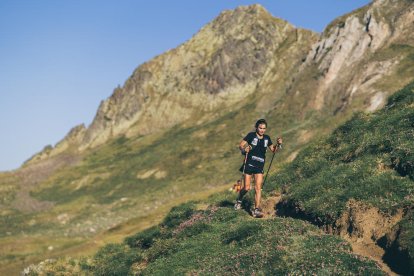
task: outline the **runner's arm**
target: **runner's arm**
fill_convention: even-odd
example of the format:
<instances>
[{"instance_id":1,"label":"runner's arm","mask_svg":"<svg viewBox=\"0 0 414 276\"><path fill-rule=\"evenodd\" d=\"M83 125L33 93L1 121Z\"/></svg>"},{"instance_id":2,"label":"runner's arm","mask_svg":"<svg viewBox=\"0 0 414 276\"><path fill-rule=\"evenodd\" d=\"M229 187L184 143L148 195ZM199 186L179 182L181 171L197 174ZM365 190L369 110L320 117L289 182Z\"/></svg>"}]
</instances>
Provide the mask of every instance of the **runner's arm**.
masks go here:
<instances>
[{"instance_id":1,"label":"runner's arm","mask_svg":"<svg viewBox=\"0 0 414 276\"><path fill-rule=\"evenodd\" d=\"M247 141L243 140L242 140L239 145L239 149L243 152L249 152L251 148L251 147L248 143Z\"/></svg>"},{"instance_id":2,"label":"runner's arm","mask_svg":"<svg viewBox=\"0 0 414 276\"><path fill-rule=\"evenodd\" d=\"M277 145L276 145L273 144L269 146L269 148L272 152L276 152L278 149Z\"/></svg>"},{"instance_id":3,"label":"runner's arm","mask_svg":"<svg viewBox=\"0 0 414 276\"><path fill-rule=\"evenodd\" d=\"M283 143L282 138L278 137L277 140L276 144L273 144L269 146L269 148L272 152L276 152L280 147L281 144Z\"/></svg>"}]
</instances>

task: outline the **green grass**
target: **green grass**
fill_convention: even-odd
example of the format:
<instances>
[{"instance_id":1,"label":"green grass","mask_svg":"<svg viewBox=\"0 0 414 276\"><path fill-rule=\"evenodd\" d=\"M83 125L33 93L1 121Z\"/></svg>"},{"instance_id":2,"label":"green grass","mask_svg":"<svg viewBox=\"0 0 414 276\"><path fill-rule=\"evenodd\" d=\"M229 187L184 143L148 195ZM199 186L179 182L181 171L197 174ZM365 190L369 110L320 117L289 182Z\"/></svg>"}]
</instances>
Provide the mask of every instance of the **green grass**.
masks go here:
<instances>
[{"instance_id":1,"label":"green grass","mask_svg":"<svg viewBox=\"0 0 414 276\"><path fill-rule=\"evenodd\" d=\"M303 211L321 220L326 224L333 224L343 212L347 202L352 198L379 208L383 212L393 214L399 209L411 208L414 189L414 108L414 82L392 96L384 109L373 114L358 113L349 121L334 131L332 135L322 142L315 143L300 153L297 158L274 177L266 188L268 192L284 187L288 192L286 197ZM185 273L259 273L302 273L306 272L333 274L349 272L363 274L380 273L365 263L356 264L354 258L345 251L345 243L337 237L312 233L310 226L296 220L277 219L265 221L249 220L247 214L237 215L228 207L218 207L218 209L212 208L199 215L209 221L208 227L197 235L184 235L184 241L181 235L168 234L166 224L154 232L156 235L149 249L143 250L142 255L149 260L142 274ZM408 215L399 225L402 231L397 242L412 256L413 245L412 240L413 226L412 221ZM191 222L187 225L201 225L191 220L198 213L189 206L181 206L182 211L178 216L179 220L172 224L176 229L185 224L186 218ZM263 244L287 247L286 251L271 250ZM226 205L226 199L216 199L216 206ZM167 221L172 220L177 210L172 210L171 217L167 217ZM335 268L328 266L333 263L338 264ZM198 256L189 260L187 256ZM355 271L369 267L366 271ZM223 258L236 255L237 257Z\"/></svg>"},{"instance_id":2,"label":"green grass","mask_svg":"<svg viewBox=\"0 0 414 276\"><path fill-rule=\"evenodd\" d=\"M16 191L16 187L19 180L18 177L10 173L1 173L0 176L0 204L3 205L8 205L14 200Z\"/></svg>"},{"instance_id":3,"label":"green grass","mask_svg":"<svg viewBox=\"0 0 414 276\"><path fill-rule=\"evenodd\" d=\"M161 134L145 138L134 138L130 139L122 137L92 153L77 167L69 169L55 176L33 193L36 198L43 200L47 199L61 203L65 203L86 195L93 197L101 204L111 203L123 197L129 197L140 198L149 196L159 198L171 192L171 186L177 186L179 190L175 193L186 191L194 191L206 185L205 179L210 179L208 185L219 186L231 181L235 174L227 175L230 171L237 172L236 168L239 164L236 160L235 148L234 144L240 139L237 131L237 126L233 126L225 131L218 131L220 125L230 125L234 121L239 121L240 113L230 111L230 113L206 125L184 128L178 126ZM137 175L152 169L157 169L165 172L166 176L158 179L152 176L144 179L138 179ZM95 178L89 180L89 184L83 186L78 189L74 189L75 183L84 176L89 174L97 174ZM98 174L106 172L111 175L107 178L101 178ZM197 132L205 132L205 135L197 136ZM245 108L248 113L253 107Z\"/></svg>"},{"instance_id":4,"label":"green grass","mask_svg":"<svg viewBox=\"0 0 414 276\"><path fill-rule=\"evenodd\" d=\"M268 275L305 274L331 275L336 274L381 275L383 274L374 262L352 254L350 245L337 236L324 234L320 229L306 222L288 218L278 218L266 220L252 219L245 211L235 212L231 206L223 207L221 203L232 200L234 195L230 193L213 196L209 201L216 203L203 210L198 209L195 201L174 207L161 224L126 238L124 244L110 244L102 248L83 269L82 273L97 275L177 275L194 273L204 275L264 274ZM52 272L56 267L52 264L47 268ZM79 263L74 259L71 263Z\"/></svg>"},{"instance_id":5,"label":"green grass","mask_svg":"<svg viewBox=\"0 0 414 276\"><path fill-rule=\"evenodd\" d=\"M190 196L199 193L207 187L208 189L232 182L239 177L238 169L242 160L237 150L237 143L251 128L255 121L251 116L259 117L254 104L249 104L240 109L227 112L215 119L199 126L187 127L183 125L149 137L120 138L88 154L81 164L75 167L65 168L40 185L32 194L38 199L56 201L56 207L42 217L55 219L61 213L68 213L71 218L66 225L49 224L48 233L53 234L53 230L63 233L71 229L79 229L79 233L68 231L74 235L80 235L89 238L95 234L88 231L89 227L86 222L91 221L98 232L109 226L100 220L104 218L117 223L136 217L141 217L146 213L145 206L163 205L174 201L176 197ZM133 239L126 243L138 250L148 247L154 248L148 252L148 258L155 261L159 255L174 249L178 239L198 239L218 230L208 222L202 221L194 223L194 227L186 228L171 237L174 228L189 217L171 217L177 210L170 212L171 228L167 219L159 228L171 229L166 232L155 230L149 233L137 234L135 246ZM280 134L288 141L285 148L276 157L274 167L277 171L277 162L283 160L292 152L299 149L303 144L294 142L300 138L300 131L304 129L322 129L324 124L319 114L314 113L305 123L299 120L289 119L281 120L278 112L270 116L268 133L273 137L277 135L275 131L286 130ZM215 212L214 219L219 224L225 224L229 218L237 219L237 213L227 212L230 198L226 197L220 199L219 195L215 204L225 211ZM155 168L166 171L166 178L157 179L152 176L145 179L138 179L137 174ZM26 217L22 214L20 222L15 221L11 230L19 228ZM84 176L90 176L83 185L79 184ZM35 229L42 230L39 224L31 227L36 234ZM257 226L249 226L245 231L249 232ZM283 266L281 271L295 271ZM280 268L265 268L272 272ZM258 225L269 230L273 231L271 227ZM220 247L225 237L220 236ZM156 248L152 246L162 239ZM129 198L124 203L121 198ZM230 242L228 246L233 246L234 242ZM246 259L245 267L249 264Z\"/></svg>"},{"instance_id":6,"label":"green grass","mask_svg":"<svg viewBox=\"0 0 414 276\"><path fill-rule=\"evenodd\" d=\"M30 194L37 199L51 201L56 204L52 209L39 213L26 213L11 209L3 210L0 217L0 236L18 239L21 232L31 236L40 234L56 237L82 237L86 241L110 228L135 218L147 219L153 222L147 215L158 217L167 213L169 207L182 201L210 194L231 183L239 177L238 169L241 160L235 145L241 138L239 130L247 125L243 123L255 106L251 105L243 108L244 113L237 109L233 112L223 111L221 116L215 120L199 126L181 126L146 137L122 137L87 154L81 163L74 167L66 167L54 174L36 187ZM42 244L32 245L23 256L25 266L36 255L42 254L41 247L47 246L47 241ZM166 177L157 179L154 175L144 179L136 177L154 168L166 172ZM14 181L9 175L2 175L2 188ZM63 214L67 214L69 219L64 225L56 219ZM7 251L0 255L0 261L6 260L13 263ZM103 235L110 237L114 235L110 231ZM7 192L7 195L13 196L15 191ZM16 273L15 268L6 271ZM24 262L20 262L21 270ZM115 237L119 239L119 232ZM239 121L238 125L232 122Z\"/></svg>"},{"instance_id":7,"label":"green grass","mask_svg":"<svg viewBox=\"0 0 414 276\"><path fill-rule=\"evenodd\" d=\"M203 191L231 183L240 176L237 170L241 162L241 157L237 151L237 142L251 129L248 123L252 116L260 117L254 104L248 104L239 109L225 112L216 119L201 125L181 126L147 137L120 138L91 152L78 166L63 169L40 185L32 194L36 199L54 201L55 208L41 215L13 213L1 217L4 233L21 229L30 235L43 232L56 236L58 232L86 238L94 235L89 229L87 222L91 222L98 232L106 229L112 224L121 223L135 217L142 217L148 212L144 207L159 207L174 201L178 197L191 197ZM302 151L293 163L280 170L279 162L286 159L291 153L301 148L306 141L299 142L302 130L315 131L313 139L330 129L328 125L337 123L339 119L323 119L319 113L306 113L307 120L296 120L277 111L269 113L269 134L273 137L279 130L288 143L277 156L273 168L279 173L271 177L266 185L267 191L289 187L288 199L310 215L320 218L326 223L332 223L339 217L347 201L352 198L366 202L389 212L412 205L412 180L412 95L411 88L406 88L391 98L386 109L371 115L359 113L353 119L337 129L331 137ZM152 232L137 235L135 244L127 242L132 248L143 251L145 247L152 248L159 239L163 241L147 256L150 260L159 254L166 254L177 247L176 241L180 239L196 239L207 236L219 229L204 221L195 222L193 227L184 229L175 235L170 233L189 216L173 218L174 210L170 213L171 227L165 222ZM237 229L246 234L238 242L232 231L221 238L227 240L229 246L244 244L246 240L252 241L249 233L258 227L264 231L273 231L271 226L260 225ZM143 179L136 177L153 168L166 172L166 177L157 179L154 175ZM225 221L236 218L234 213L221 211L214 214L214 219ZM72 217L66 225L59 225L55 218L62 213L68 213ZM213 204L224 210L230 203L226 198L217 199ZM33 218L38 218L38 223L33 225L26 224ZM163 228L172 230L164 237ZM410 248L406 237L403 246ZM294 271L283 266L281 271ZM105 217L109 221L100 221ZM46 223L49 218L53 223Z\"/></svg>"},{"instance_id":8,"label":"green grass","mask_svg":"<svg viewBox=\"0 0 414 276\"><path fill-rule=\"evenodd\" d=\"M237 172L241 159L235 152L237 143L241 136L240 129L247 129L245 121L248 115L255 112L253 104L244 106L242 110L230 112L202 126L178 127L150 137L120 138L98 149L85 158L81 164L76 167L64 169L49 179L32 193L36 198L55 201L61 210L53 215L64 212L77 205L85 207L66 225L71 227L92 219L91 214L99 218L103 214L116 217L120 215L141 216L145 211L141 206L167 202L181 194L197 193L204 187L220 186L240 177ZM124 261L112 265L115 270L135 269L147 273L167 273L173 271L189 273L199 269L200 263L212 262L203 273L235 272L221 259L236 250L268 252L258 258L265 261L256 265L249 258L257 255L241 255L240 266L234 271L242 273L257 271L268 273L300 272L304 269L320 273L338 273L360 267L369 271L376 268L350 254L349 248L339 246L343 241L335 237L324 235L310 225L305 232L311 236L303 241L299 231L291 237L286 236L291 224L299 226L302 222L277 219L271 222L251 222L247 214L237 214L228 207L234 199L222 194L208 200L209 204L217 207L219 211L200 211L195 209L196 203L190 203L173 209L160 225L126 239L125 244L103 250L96 258L93 265L87 267L98 274L112 273L98 264L111 263L106 255L114 254ZM411 94L406 89L390 99L387 109L373 115L359 114L338 129L323 143L316 144L301 152L295 161L270 178L266 187L267 191L289 186L289 199L313 216L322 218L325 223L333 222L339 217L347 201L351 198L363 200L390 212L411 203L405 199L411 188L409 151L412 147L409 132L402 132L401 128L409 130L411 111L407 107ZM323 129L324 121L316 114L310 114L309 121L275 120L280 127L284 138L293 141L298 140L300 129ZM258 245L273 231L287 238L286 251L272 252L271 248ZM168 177L157 179L153 176L143 179L136 178L140 174L152 168L162 169ZM300 143L288 143L277 159L282 160L292 152L300 148ZM206 250L207 256L184 263L186 254L200 254L201 249ZM315 242L321 242L320 254L314 256L310 251ZM328 268L312 267L312 262L323 263L324 257ZM309 252L300 257L296 263L291 252ZM329 252L337 247L342 248L331 261ZM336 270L327 264L337 262L344 264ZM82 185L78 185L85 174L92 176ZM214 259L214 252L221 252L218 258ZM23 222L15 221L14 229ZM262 237L252 233L268 233ZM201 220L194 220L194 216L200 216ZM186 220L191 227L184 227ZM278 118L276 113L269 118ZM269 244L279 242L272 239ZM165 268L165 261L171 266ZM124 203L121 198L129 198ZM315 235L323 238L310 238ZM381 131L387 130L387 136Z\"/></svg>"},{"instance_id":9,"label":"green grass","mask_svg":"<svg viewBox=\"0 0 414 276\"><path fill-rule=\"evenodd\" d=\"M412 205L412 201L406 198L414 193L413 181L414 175L414 143L413 136L414 112L412 106L414 84L411 84L390 98L386 107L382 110L373 114L358 113L349 121L334 131L332 135L323 142L316 142L301 152L295 160L271 180L267 190L279 189L283 186L289 186L289 198L297 203L303 210L321 217L331 222L339 217L347 201L352 198L368 202L384 211L393 212L397 209Z\"/></svg>"},{"instance_id":10,"label":"green grass","mask_svg":"<svg viewBox=\"0 0 414 276\"><path fill-rule=\"evenodd\" d=\"M414 190L414 85L413 82L389 98L387 105L381 110L372 114L356 113L353 118L335 130L332 135L322 141L315 142L301 152L297 158L271 178L266 189L269 192L275 189L287 191L286 199L291 206L295 206L310 217L332 226L345 210L347 202L352 198L378 208L385 214L393 214L400 210L411 210L413 206ZM406 266L406 271L413 271L414 242L411 238L414 232L414 227L411 215L407 215L396 228L399 232L396 242L409 257Z\"/></svg>"}]
</instances>

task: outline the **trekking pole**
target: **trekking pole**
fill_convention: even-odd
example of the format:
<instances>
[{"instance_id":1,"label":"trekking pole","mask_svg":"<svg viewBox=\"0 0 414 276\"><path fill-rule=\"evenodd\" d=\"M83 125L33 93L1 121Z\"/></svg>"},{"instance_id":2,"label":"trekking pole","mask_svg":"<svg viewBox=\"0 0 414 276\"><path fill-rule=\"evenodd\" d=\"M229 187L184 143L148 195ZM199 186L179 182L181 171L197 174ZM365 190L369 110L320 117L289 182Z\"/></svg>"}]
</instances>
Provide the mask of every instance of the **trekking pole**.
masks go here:
<instances>
[{"instance_id":1,"label":"trekking pole","mask_svg":"<svg viewBox=\"0 0 414 276\"><path fill-rule=\"evenodd\" d=\"M245 169L248 156L248 151L245 156L243 167L242 178L243 184L244 182Z\"/></svg>"},{"instance_id":2,"label":"trekking pole","mask_svg":"<svg viewBox=\"0 0 414 276\"><path fill-rule=\"evenodd\" d=\"M248 154L251 152L249 151L250 152L246 152L246 153L243 166L242 179L242 181L245 185L245 169L248 157ZM251 151L253 149L253 148L250 144L249 146Z\"/></svg>"},{"instance_id":3,"label":"trekking pole","mask_svg":"<svg viewBox=\"0 0 414 276\"><path fill-rule=\"evenodd\" d=\"M261 188L263 189L264 185L265 185L268 174L274 158L276 150L273 152L272 158L267 171L263 184ZM281 144L277 144L277 147L281 149L282 148Z\"/></svg>"}]
</instances>

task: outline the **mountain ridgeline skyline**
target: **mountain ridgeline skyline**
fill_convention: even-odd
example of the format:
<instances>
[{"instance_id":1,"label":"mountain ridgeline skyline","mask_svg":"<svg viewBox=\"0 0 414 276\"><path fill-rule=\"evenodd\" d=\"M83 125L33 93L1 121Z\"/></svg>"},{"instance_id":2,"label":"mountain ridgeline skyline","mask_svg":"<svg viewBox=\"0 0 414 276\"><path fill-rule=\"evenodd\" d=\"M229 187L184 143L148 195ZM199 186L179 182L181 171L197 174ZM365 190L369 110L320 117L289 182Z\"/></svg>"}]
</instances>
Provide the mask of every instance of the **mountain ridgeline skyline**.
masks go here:
<instances>
[{"instance_id":1,"label":"mountain ridgeline skyline","mask_svg":"<svg viewBox=\"0 0 414 276\"><path fill-rule=\"evenodd\" d=\"M298 111L336 112L341 111L345 112L353 108L374 111L383 105L387 96L410 81L409 70L398 76L398 82L393 78L409 65L405 58L411 54L409 46L413 39L408 35L411 28L411 1L373 1L373 3L332 22L321 35L307 30L297 28L285 21L274 17L258 4L223 12L188 41L178 47L156 57L138 67L124 85L115 89L111 97L102 102L92 123L87 129L83 124L73 128L66 137L53 148L49 147L44 151L30 159L28 163L56 155L71 148L80 153L121 135L144 135L188 121L207 121L215 111L240 103L254 93L263 93L266 98L258 103L264 115L282 101L288 102L299 98L301 106L297 106ZM384 91L378 91L377 86L382 87Z\"/></svg>"}]
</instances>

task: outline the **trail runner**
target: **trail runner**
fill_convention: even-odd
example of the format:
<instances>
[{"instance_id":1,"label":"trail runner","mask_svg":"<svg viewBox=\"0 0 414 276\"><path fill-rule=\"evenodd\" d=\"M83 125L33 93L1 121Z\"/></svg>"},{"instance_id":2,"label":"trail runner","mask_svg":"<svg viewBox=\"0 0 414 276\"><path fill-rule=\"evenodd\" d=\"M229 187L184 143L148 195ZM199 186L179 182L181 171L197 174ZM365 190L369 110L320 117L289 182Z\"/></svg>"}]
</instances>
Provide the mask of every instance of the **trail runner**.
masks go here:
<instances>
[{"instance_id":1,"label":"trail runner","mask_svg":"<svg viewBox=\"0 0 414 276\"><path fill-rule=\"evenodd\" d=\"M248 133L239 144L239 148L243 154L247 155L243 164L240 170L244 175L244 184L242 189L240 190L234 209L237 210L241 209L242 204L242 200L245 195L251 188L250 184L253 176L255 180L255 207L252 213L253 217L263 217L263 213L260 207L261 195L261 191L263 180L263 171L265 163L265 158L267 147L273 152L276 152L282 143L282 139L278 137L276 146L272 143L271 139L268 135L264 134L267 127L267 122L263 119L259 119L255 125L255 132Z\"/></svg>"}]
</instances>

